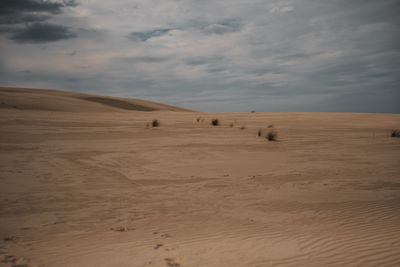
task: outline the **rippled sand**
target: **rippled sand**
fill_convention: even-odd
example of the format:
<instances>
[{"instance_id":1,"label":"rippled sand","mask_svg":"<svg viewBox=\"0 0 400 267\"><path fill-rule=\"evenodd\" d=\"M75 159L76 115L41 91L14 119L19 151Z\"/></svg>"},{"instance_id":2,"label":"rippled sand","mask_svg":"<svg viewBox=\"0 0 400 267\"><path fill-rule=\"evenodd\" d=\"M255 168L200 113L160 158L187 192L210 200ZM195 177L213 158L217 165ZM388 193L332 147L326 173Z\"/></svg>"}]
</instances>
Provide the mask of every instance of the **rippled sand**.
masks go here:
<instances>
[{"instance_id":1,"label":"rippled sand","mask_svg":"<svg viewBox=\"0 0 400 267\"><path fill-rule=\"evenodd\" d=\"M86 101L78 102L75 112L68 107L62 109L69 111L39 110L36 102L25 108L23 98L2 95L2 101L11 101L13 105L5 103L0 111L0 266L254 266L400 266L400 139L389 137L390 129L400 128L400 115L376 114L302 113L204 113L163 111L143 112L111 107L107 103L97 102L89 109L78 106ZM278 133L278 142L270 142L256 134L261 127L265 134L272 129ZM145 126L154 119L159 119L162 127L154 128ZM212 118L218 118L222 124L217 127L209 126ZM64 99L55 106L70 103Z\"/></svg>"}]
</instances>

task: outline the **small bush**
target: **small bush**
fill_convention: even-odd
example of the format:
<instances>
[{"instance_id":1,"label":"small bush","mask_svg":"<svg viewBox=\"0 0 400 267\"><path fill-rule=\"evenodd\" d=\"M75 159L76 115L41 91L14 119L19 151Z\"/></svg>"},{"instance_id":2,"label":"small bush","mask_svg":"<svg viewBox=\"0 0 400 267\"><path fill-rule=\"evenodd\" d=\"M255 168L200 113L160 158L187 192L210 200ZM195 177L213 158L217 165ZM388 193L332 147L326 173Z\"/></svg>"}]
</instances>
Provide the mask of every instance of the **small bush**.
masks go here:
<instances>
[{"instance_id":1,"label":"small bush","mask_svg":"<svg viewBox=\"0 0 400 267\"><path fill-rule=\"evenodd\" d=\"M242 126L238 129L243 130L247 129L246 128L246 126Z\"/></svg>"},{"instance_id":2,"label":"small bush","mask_svg":"<svg viewBox=\"0 0 400 267\"><path fill-rule=\"evenodd\" d=\"M269 131L266 136L266 139L269 141L277 141L278 134L276 133L278 132L273 131Z\"/></svg>"},{"instance_id":3,"label":"small bush","mask_svg":"<svg viewBox=\"0 0 400 267\"><path fill-rule=\"evenodd\" d=\"M396 130L392 130L391 133L391 137L400 137L400 130L394 129Z\"/></svg>"},{"instance_id":4,"label":"small bush","mask_svg":"<svg viewBox=\"0 0 400 267\"><path fill-rule=\"evenodd\" d=\"M255 113L257 111L253 110L252 109L251 113Z\"/></svg>"},{"instance_id":5,"label":"small bush","mask_svg":"<svg viewBox=\"0 0 400 267\"><path fill-rule=\"evenodd\" d=\"M196 120L198 124L202 119L201 117L197 117Z\"/></svg>"},{"instance_id":6,"label":"small bush","mask_svg":"<svg viewBox=\"0 0 400 267\"><path fill-rule=\"evenodd\" d=\"M235 127L234 126L234 123L230 123L229 126L231 128Z\"/></svg>"},{"instance_id":7,"label":"small bush","mask_svg":"<svg viewBox=\"0 0 400 267\"><path fill-rule=\"evenodd\" d=\"M151 124L152 127L159 127L160 126L160 122L156 119L154 119Z\"/></svg>"},{"instance_id":8,"label":"small bush","mask_svg":"<svg viewBox=\"0 0 400 267\"><path fill-rule=\"evenodd\" d=\"M258 132L258 136L261 137L262 135L262 129L259 129Z\"/></svg>"},{"instance_id":9,"label":"small bush","mask_svg":"<svg viewBox=\"0 0 400 267\"><path fill-rule=\"evenodd\" d=\"M211 121L211 125L214 126L219 126L220 124L219 119L215 118L217 119L212 119Z\"/></svg>"},{"instance_id":10,"label":"small bush","mask_svg":"<svg viewBox=\"0 0 400 267\"><path fill-rule=\"evenodd\" d=\"M274 128L274 125L272 124L267 126L269 127L267 128Z\"/></svg>"}]
</instances>

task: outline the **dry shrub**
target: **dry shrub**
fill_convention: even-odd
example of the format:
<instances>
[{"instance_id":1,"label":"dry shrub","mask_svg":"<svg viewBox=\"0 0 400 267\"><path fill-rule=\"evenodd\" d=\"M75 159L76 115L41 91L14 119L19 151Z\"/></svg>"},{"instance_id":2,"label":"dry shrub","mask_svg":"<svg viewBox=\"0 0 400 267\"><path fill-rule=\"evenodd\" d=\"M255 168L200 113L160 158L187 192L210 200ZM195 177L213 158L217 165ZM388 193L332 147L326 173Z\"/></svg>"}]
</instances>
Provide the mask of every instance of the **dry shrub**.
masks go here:
<instances>
[{"instance_id":1,"label":"dry shrub","mask_svg":"<svg viewBox=\"0 0 400 267\"><path fill-rule=\"evenodd\" d=\"M276 131L272 130L268 132L266 136L266 139L269 141L277 141L278 135Z\"/></svg>"},{"instance_id":2,"label":"dry shrub","mask_svg":"<svg viewBox=\"0 0 400 267\"><path fill-rule=\"evenodd\" d=\"M211 121L211 125L214 126L219 126L220 124L220 122L218 118L213 119Z\"/></svg>"},{"instance_id":3,"label":"dry shrub","mask_svg":"<svg viewBox=\"0 0 400 267\"><path fill-rule=\"evenodd\" d=\"M391 135L389 136L394 137L400 137L400 130L395 129L391 131Z\"/></svg>"},{"instance_id":4,"label":"dry shrub","mask_svg":"<svg viewBox=\"0 0 400 267\"><path fill-rule=\"evenodd\" d=\"M156 119L154 119L151 124L152 127L159 127L160 126L160 122Z\"/></svg>"}]
</instances>

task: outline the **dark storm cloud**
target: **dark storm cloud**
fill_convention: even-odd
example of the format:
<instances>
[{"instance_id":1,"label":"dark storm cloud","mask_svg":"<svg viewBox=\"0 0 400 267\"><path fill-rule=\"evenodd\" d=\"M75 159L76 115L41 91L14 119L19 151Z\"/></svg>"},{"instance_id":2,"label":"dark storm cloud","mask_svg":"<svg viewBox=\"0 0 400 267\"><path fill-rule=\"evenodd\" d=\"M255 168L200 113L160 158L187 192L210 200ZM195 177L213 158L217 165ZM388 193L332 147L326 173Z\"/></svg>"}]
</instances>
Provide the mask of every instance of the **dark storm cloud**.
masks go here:
<instances>
[{"instance_id":1,"label":"dark storm cloud","mask_svg":"<svg viewBox=\"0 0 400 267\"><path fill-rule=\"evenodd\" d=\"M56 2L40 0L2 0L0 3L0 24L15 24L29 22L35 22L42 21L48 19L53 15L60 14L63 8L67 6L77 6L76 2L73 0L65 0L61 2Z\"/></svg>"},{"instance_id":2,"label":"dark storm cloud","mask_svg":"<svg viewBox=\"0 0 400 267\"><path fill-rule=\"evenodd\" d=\"M74 0L55 1L33 0L3 0L0 4L0 25L2 25L0 32L7 33L10 39L20 43L37 43L52 42L76 37L76 33L72 32L71 28L64 26L44 22L62 13L64 7L77 5Z\"/></svg>"},{"instance_id":3,"label":"dark storm cloud","mask_svg":"<svg viewBox=\"0 0 400 267\"><path fill-rule=\"evenodd\" d=\"M156 29L152 30L139 32L132 32L127 38L134 41L140 41L144 42L152 38L157 37L159 37L167 34L173 29Z\"/></svg>"},{"instance_id":4,"label":"dark storm cloud","mask_svg":"<svg viewBox=\"0 0 400 267\"><path fill-rule=\"evenodd\" d=\"M41 22L47 20L51 18L52 17L48 15L30 14L20 14L18 15L15 14L11 15L5 15L0 17L0 24L18 24L32 22Z\"/></svg>"},{"instance_id":5,"label":"dark storm cloud","mask_svg":"<svg viewBox=\"0 0 400 267\"><path fill-rule=\"evenodd\" d=\"M64 3L56 2L45 1L25 0L2 0L0 3L0 15L19 14L23 12L46 12L56 14L61 12L61 10L65 5Z\"/></svg>"},{"instance_id":6,"label":"dark storm cloud","mask_svg":"<svg viewBox=\"0 0 400 267\"><path fill-rule=\"evenodd\" d=\"M60 25L53 24L47 23L34 23L29 25L26 27L21 29L15 30L11 36L11 39L17 42L24 43L39 43L52 42L77 37L77 34L73 32L70 28Z\"/></svg>"}]
</instances>

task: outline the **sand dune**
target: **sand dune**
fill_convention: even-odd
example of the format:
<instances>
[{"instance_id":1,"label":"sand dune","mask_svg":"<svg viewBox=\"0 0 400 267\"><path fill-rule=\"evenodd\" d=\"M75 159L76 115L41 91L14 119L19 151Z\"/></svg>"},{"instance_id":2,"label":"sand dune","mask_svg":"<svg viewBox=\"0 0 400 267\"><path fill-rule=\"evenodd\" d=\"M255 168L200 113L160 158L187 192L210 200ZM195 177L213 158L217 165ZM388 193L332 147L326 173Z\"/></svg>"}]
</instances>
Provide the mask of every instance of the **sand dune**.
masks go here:
<instances>
[{"instance_id":1,"label":"sand dune","mask_svg":"<svg viewBox=\"0 0 400 267\"><path fill-rule=\"evenodd\" d=\"M184 109L158 103L136 99L130 99L104 96L100 96L80 93L75 93L53 90L21 88L0 87L0 108L11 108L23 110L37 110L58 111L81 112L85 111L98 112L103 111L105 112L129 110L134 111L158 111L162 110L167 111L190 111Z\"/></svg>"},{"instance_id":2,"label":"sand dune","mask_svg":"<svg viewBox=\"0 0 400 267\"><path fill-rule=\"evenodd\" d=\"M400 266L400 139L389 137L390 129L400 128L400 115L388 114L306 113L206 113L154 111L144 112L136 110L149 110L147 102L47 91L23 91L16 93L3 89L0 94L3 108L0 112L0 238L0 266L225 266ZM267 129L273 124L280 142L270 142L256 135L259 128ZM145 125L155 118L161 120L161 128L150 128ZM210 127L210 119L218 117L222 126ZM10 103L16 104L17 108L10 108ZM205 119L196 122L198 115ZM52 112L56 110L73 112Z\"/></svg>"}]
</instances>

